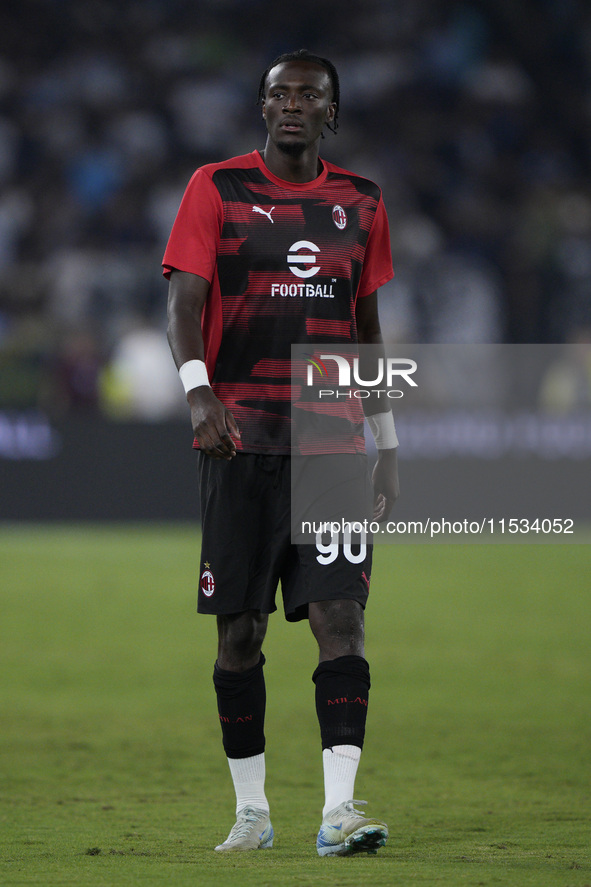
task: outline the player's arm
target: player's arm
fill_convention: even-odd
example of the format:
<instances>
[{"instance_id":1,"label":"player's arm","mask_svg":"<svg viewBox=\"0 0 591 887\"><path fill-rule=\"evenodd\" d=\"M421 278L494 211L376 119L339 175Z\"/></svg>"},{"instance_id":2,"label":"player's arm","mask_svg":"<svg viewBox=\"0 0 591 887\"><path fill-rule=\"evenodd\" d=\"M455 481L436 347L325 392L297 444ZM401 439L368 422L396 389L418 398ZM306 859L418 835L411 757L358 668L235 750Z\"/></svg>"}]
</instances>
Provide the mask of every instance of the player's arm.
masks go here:
<instances>
[{"instance_id":1,"label":"player's arm","mask_svg":"<svg viewBox=\"0 0 591 887\"><path fill-rule=\"evenodd\" d=\"M201 317L210 286L207 280L191 273L173 270L170 276L168 300L168 339L174 359L178 369L190 361L204 361L204 346L201 325ZM231 459L237 453L232 437L239 438L240 434L234 418L213 392L206 379L200 385L201 379L196 379L198 385L187 390L187 398L191 411L191 417L194 435L202 451L215 458Z\"/></svg>"},{"instance_id":2,"label":"player's arm","mask_svg":"<svg viewBox=\"0 0 591 887\"><path fill-rule=\"evenodd\" d=\"M356 300L356 321L359 345L373 345L371 349L360 348L360 378L365 379L376 378L375 367L376 359L383 358L385 363L385 353L378 312L377 291ZM396 446L388 446L377 449L378 456L372 475L372 481L374 492L374 520L381 521L387 519L394 504L399 495L399 484ZM369 398L365 398L362 403L366 417L385 416L391 412L388 402L372 393ZM377 418L378 424L383 420Z\"/></svg>"}]
</instances>

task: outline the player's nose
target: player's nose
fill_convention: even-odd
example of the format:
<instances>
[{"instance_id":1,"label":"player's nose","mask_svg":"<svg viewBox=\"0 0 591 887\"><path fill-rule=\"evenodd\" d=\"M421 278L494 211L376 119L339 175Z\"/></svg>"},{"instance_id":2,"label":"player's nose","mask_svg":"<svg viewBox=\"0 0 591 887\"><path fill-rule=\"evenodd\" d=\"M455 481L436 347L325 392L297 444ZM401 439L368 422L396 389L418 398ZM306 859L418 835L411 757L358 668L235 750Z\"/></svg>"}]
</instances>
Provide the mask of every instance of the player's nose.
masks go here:
<instances>
[{"instance_id":1,"label":"player's nose","mask_svg":"<svg viewBox=\"0 0 591 887\"><path fill-rule=\"evenodd\" d=\"M301 111L300 97L296 94L286 95L284 102L283 110L290 113L297 112Z\"/></svg>"}]
</instances>

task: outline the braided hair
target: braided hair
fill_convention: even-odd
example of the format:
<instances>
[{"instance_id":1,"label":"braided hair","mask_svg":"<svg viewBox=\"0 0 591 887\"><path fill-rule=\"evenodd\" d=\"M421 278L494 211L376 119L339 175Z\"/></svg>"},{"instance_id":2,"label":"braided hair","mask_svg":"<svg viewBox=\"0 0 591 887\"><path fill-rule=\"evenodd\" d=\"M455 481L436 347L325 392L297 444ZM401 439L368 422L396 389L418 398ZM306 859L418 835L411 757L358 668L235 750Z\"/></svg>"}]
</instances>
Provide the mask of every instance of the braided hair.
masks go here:
<instances>
[{"instance_id":1,"label":"braided hair","mask_svg":"<svg viewBox=\"0 0 591 887\"><path fill-rule=\"evenodd\" d=\"M260 80L258 93L257 104L264 101L266 80L270 70L280 64L293 61L314 63L326 69L329 75L331 81L333 94L332 100L336 105L334 118L332 122L326 124L331 131L336 134L338 127L338 115L340 99L340 86L338 74L334 65L328 59L314 55L305 49L299 49L301 50L285 53L281 55L271 62L262 75Z\"/></svg>"}]
</instances>

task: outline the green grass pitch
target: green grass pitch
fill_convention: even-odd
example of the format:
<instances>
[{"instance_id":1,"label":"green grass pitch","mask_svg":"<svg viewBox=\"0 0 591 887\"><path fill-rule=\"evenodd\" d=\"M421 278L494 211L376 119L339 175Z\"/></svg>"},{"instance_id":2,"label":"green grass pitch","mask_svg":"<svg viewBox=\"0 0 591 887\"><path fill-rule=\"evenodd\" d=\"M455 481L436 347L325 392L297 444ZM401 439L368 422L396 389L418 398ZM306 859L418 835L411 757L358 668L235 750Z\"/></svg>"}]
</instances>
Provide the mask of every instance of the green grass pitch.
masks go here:
<instances>
[{"instance_id":1,"label":"green grass pitch","mask_svg":"<svg viewBox=\"0 0 591 887\"><path fill-rule=\"evenodd\" d=\"M389 844L374 857L319 859L314 846L323 799L320 749L311 675L317 661L307 624L287 625L279 612L272 618L267 643L267 784L277 841L270 852L219 855L212 850L233 824L234 797L222 749L211 678L215 651L215 620L194 615L199 537L195 526L4 527L0 532L0 764L0 883L7 885L204 885L333 887L395 885L496 885L578 887L591 884L591 763L590 546L385 545L376 551L367 621L367 651L373 678L366 744L357 781L357 797L369 800L368 813L386 819L391 829Z\"/></svg>"}]
</instances>

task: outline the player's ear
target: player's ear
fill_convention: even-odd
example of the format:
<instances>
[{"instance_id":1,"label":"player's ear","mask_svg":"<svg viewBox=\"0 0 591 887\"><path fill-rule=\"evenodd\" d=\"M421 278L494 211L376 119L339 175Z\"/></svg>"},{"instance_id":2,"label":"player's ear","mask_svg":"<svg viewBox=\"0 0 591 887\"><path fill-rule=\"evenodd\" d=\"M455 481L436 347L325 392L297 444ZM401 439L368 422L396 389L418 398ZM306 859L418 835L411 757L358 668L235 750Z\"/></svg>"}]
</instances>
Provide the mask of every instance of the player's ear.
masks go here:
<instances>
[{"instance_id":1,"label":"player's ear","mask_svg":"<svg viewBox=\"0 0 591 887\"><path fill-rule=\"evenodd\" d=\"M337 107L335 102L331 102L328 106L327 111L327 123L333 122L336 112L336 107Z\"/></svg>"}]
</instances>

